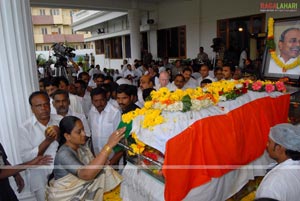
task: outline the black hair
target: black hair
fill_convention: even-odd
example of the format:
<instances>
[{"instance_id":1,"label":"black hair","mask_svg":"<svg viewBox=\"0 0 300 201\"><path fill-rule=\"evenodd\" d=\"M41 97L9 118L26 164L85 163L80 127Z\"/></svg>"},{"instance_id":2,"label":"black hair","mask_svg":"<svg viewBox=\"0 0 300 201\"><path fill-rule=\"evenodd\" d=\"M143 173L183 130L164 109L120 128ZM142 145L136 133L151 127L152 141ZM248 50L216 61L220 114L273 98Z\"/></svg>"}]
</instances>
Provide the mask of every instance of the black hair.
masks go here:
<instances>
[{"instance_id":1,"label":"black hair","mask_svg":"<svg viewBox=\"0 0 300 201\"><path fill-rule=\"evenodd\" d=\"M87 87L87 83L82 80L76 80L75 83L79 83L81 87L85 90Z\"/></svg>"},{"instance_id":2,"label":"black hair","mask_svg":"<svg viewBox=\"0 0 300 201\"><path fill-rule=\"evenodd\" d=\"M78 79L81 80L83 76L84 75L91 76L86 72L81 72L80 74L79 72Z\"/></svg>"},{"instance_id":3,"label":"black hair","mask_svg":"<svg viewBox=\"0 0 300 201\"><path fill-rule=\"evenodd\" d=\"M109 76L106 76L104 80L110 80L112 83L114 81L113 77L108 75Z\"/></svg>"},{"instance_id":4,"label":"black hair","mask_svg":"<svg viewBox=\"0 0 300 201\"><path fill-rule=\"evenodd\" d=\"M180 77L184 79L185 80L184 76L181 74L176 74L174 80L178 77Z\"/></svg>"},{"instance_id":5,"label":"black hair","mask_svg":"<svg viewBox=\"0 0 300 201\"><path fill-rule=\"evenodd\" d=\"M214 70L214 72L216 72L220 70L222 71L222 67L215 67Z\"/></svg>"},{"instance_id":6,"label":"black hair","mask_svg":"<svg viewBox=\"0 0 300 201\"><path fill-rule=\"evenodd\" d=\"M130 87L131 95L136 96L137 96L137 91L138 91L137 87L133 85L129 85Z\"/></svg>"},{"instance_id":7,"label":"black hair","mask_svg":"<svg viewBox=\"0 0 300 201\"><path fill-rule=\"evenodd\" d=\"M112 88L113 88L111 83L106 83L108 84L102 84L104 85L100 86L108 92L112 92Z\"/></svg>"},{"instance_id":8,"label":"black hair","mask_svg":"<svg viewBox=\"0 0 300 201\"><path fill-rule=\"evenodd\" d=\"M67 78L63 76L59 77L59 82L63 82L64 83L68 86L69 86L69 82Z\"/></svg>"},{"instance_id":9,"label":"black hair","mask_svg":"<svg viewBox=\"0 0 300 201\"><path fill-rule=\"evenodd\" d=\"M192 69L188 68L190 67L185 67L182 72L185 73L183 72L188 71L192 73Z\"/></svg>"},{"instance_id":10,"label":"black hair","mask_svg":"<svg viewBox=\"0 0 300 201\"><path fill-rule=\"evenodd\" d=\"M69 93L67 91L60 89L56 90L55 92L52 92L54 93L50 96L54 99L55 96L58 95L65 95L69 100Z\"/></svg>"},{"instance_id":11,"label":"black hair","mask_svg":"<svg viewBox=\"0 0 300 201\"><path fill-rule=\"evenodd\" d=\"M152 91L156 91L155 90L154 88L146 88L148 89L144 89L142 92L143 99L144 101L151 100L151 99L150 95Z\"/></svg>"},{"instance_id":12,"label":"black hair","mask_svg":"<svg viewBox=\"0 0 300 201\"><path fill-rule=\"evenodd\" d=\"M32 93L29 97L29 103L32 107L32 99L37 96L40 95L41 95L45 96L48 100L49 103L50 101L50 99L47 93L43 91L36 91Z\"/></svg>"},{"instance_id":13,"label":"black hair","mask_svg":"<svg viewBox=\"0 0 300 201\"><path fill-rule=\"evenodd\" d=\"M132 85L126 84L122 84L120 85L119 85L117 89L117 93L124 93L129 96L133 95L132 94L132 91L130 86Z\"/></svg>"},{"instance_id":14,"label":"black hair","mask_svg":"<svg viewBox=\"0 0 300 201\"><path fill-rule=\"evenodd\" d=\"M290 158L293 160L300 160L300 152L287 149L286 148L285 154Z\"/></svg>"},{"instance_id":15,"label":"black hair","mask_svg":"<svg viewBox=\"0 0 300 201\"><path fill-rule=\"evenodd\" d=\"M201 82L201 84L207 84L212 83L212 80L208 79L203 79Z\"/></svg>"},{"instance_id":16,"label":"black hair","mask_svg":"<svg viewBox=\"0 0 300 201\"><path fill-rule=\"evenodd\" d=\"M59 147L63 145L66 141L65 137L64 136L65 133L70 134L71 134L71 133L74 128L77 121L81 121L78 117L72 116L66 116L60 121L59 125L60 131L59 143Z\"/></svg>"},{"instance_id":17,"label":"black hair","mask_svg":"<svg viewBox=\"0 0 300 201\"><path fill-rule=\"evenodd\" d=\"M104 75L100 73L97 73L93 75L93 80L94 80L98 78L103 78L101 79L105 80L105 75Z\"/></svg>"},{"instance_id":18,"label":"black hair","mask_svg":"<svg viewBox=\"0 0 300 201\"><path fill-rule=\"evenodd\" d=\"M92 90L90 93L91 99L93 99L93 96L102 94L105 98L107 93L107 92L104 88L100 87L97 87L93 89Z\"/></svg>"},{"instance_id":19,"label":"black hair","mask_svg":"<svg viewBox=\"0 0 300 201\"><path fill-rule=\"evenodd\" d=\"M45 87L52 86L57 86L55 87L59 88L59 84L60 80L58 77L55 77L50 80L45 80L44 85Z\"/></svg>"}]
</instances>

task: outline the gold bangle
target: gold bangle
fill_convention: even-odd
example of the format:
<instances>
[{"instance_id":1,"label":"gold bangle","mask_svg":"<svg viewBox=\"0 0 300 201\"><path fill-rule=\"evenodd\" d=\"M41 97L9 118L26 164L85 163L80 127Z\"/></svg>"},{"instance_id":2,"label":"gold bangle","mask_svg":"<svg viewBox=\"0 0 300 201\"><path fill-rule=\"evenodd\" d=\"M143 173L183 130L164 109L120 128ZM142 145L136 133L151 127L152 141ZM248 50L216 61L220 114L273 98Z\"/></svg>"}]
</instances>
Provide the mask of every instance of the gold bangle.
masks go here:
<instances>
[{"instance_id":1,"label":"gold bangle","mask_svg":"<svg viewBox=\"0 0 300 201\"><path fill-rule=\"evenodd\" d=\"M105 152L106 152L109 156L112 150L110 146L106 145L103 147L103 148Z\"/></svg>"}]
</instances>

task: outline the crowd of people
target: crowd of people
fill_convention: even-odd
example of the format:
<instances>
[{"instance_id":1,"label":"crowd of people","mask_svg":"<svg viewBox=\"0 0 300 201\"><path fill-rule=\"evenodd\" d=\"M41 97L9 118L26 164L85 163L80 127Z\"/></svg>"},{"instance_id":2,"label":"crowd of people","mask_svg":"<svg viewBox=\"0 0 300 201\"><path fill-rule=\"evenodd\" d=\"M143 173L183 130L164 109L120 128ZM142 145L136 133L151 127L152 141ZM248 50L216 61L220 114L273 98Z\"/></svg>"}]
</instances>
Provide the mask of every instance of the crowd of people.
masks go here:
<instances>
[{"instance_id":1,"label":"crowd of people","mask_svg":"<svg viewBox=\"0 0 300 201\"><path fill-rule=\"evenodd\" d=\"M219 59L212 71L206 54L201 47L198 59L187 63L177 60L172 65L167 57L160 62L156 62L145 57L146 63L136 60L131 64L124 60L121 70L101 69L99 65L92 64L89 71L85 72L78 67L77 72L72 81L64 77L43 78L39 80L40 90L32 93L29 97L29 102L33 115L20 126L18 144L21 157L25 164L32 165L42 165L41 167L29 168L26 173L29 182L30 190L38 201L49 200L86 200L87 196L91 200L102 200L110 192L115 190L119 185L122 179L118 172L126 162L124 150L116 147L119 141L123 139L126 128L120 127L121 115L136 109L143 107L145 101L152 91L165 87L171 90L203 87L209 83L221 80L231 80L244 78L256 79L255 69L252 65L250 60L246 58L242 69L224 63ZM299 162L300 157L299 131L290 125L291 132L275 128L271 131L268 152L276 160L277 156L271 154L280 148L279 154L283 150L292 150L293 157L288 152L283 159L278 161L278 164L287 160L295 160ZM8 172L5 168L0 170L1 189L0 200L13 200L17 199L10 187L7 178L13 175L22 191L22 182L18 172L25 169L16 167ZM263 193L269 187L261 187L259 191L260 196L279 199L277 195L273 197L273 193ZM298 143L290 146L281 142L291 134ZM10 165L2 147L0 145L1 165ZM290 179L296 179L297 186L299 183L300 173L298 169ZM264 180L263 183L270 183ZM277 133L281 137L276 137ZM49 165L45 169L44 165Z\"/></svg>"}]
</instances>

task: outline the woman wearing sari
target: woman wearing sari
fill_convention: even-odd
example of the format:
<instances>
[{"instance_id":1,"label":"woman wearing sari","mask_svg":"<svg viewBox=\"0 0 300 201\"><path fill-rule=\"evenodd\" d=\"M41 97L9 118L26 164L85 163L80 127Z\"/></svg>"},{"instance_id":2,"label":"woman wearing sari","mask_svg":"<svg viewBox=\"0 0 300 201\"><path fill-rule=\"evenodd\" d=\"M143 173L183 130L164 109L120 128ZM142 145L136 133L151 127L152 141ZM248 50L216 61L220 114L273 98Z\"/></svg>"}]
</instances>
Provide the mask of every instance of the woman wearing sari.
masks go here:
<instances>
[{"instance_id":1,"label":"woman wearing sari","mask_svg":"<svg viewBox=\"0 0 300 201\"><path fill-rule=\"evenodd\" d=\"M47 200L57 200L61 201L66 200L103 200L106 196L102 196L107 192L110 192L118 187L122 180L120 175L109 166L105 165L111 152L113 147L124 137L125 127L113 132L109 138L107 143L97 156L94 157L89 148L85 146L86 138L83 125L79 118L72 116L66 116L61 121L59 126L60 130L59 148L54 161L55 168L53 169L54 178L50 180L46 195Z\"/></svg>"}]
</instances>

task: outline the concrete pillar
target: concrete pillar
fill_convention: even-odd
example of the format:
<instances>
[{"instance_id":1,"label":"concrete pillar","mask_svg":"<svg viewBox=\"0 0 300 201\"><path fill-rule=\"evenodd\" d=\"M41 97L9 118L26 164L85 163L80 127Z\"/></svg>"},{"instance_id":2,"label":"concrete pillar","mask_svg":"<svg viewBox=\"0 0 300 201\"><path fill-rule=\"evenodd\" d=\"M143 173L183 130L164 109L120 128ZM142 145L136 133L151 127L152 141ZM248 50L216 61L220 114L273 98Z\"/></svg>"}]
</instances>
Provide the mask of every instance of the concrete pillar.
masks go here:
<instances>
[{"instance_id":1,"label":"concrete pillar","mask_svg":"<svg viewBox=\"0 0 300 201\"><path fill-rule=\"evenodd\" d=\"M7 153L9 161L13 164L20 163L17 144L18 140L18 126L23 122L32 114L29 106L28 97L33 91L38 90L38 83L37 70L35 62L35 54L33 37L31 13L30 4L29 0L0 0L0 54L0 67L1 71L0 76L0 92L1 96L0 107L0 120L1 124L0 129L0 141ZM26 195L29 190L25 188L22 195Z\"/></svg>"},{"instance_id":2,"label":"concrete pillar","mask_svg":"<svg viewBox=\"0 0 300 201\"><path fill-rule=\"evenodd\" d=\"M132 9L128 11L128 15L130 34L130 38L131 54L131 58L132 60L137 59L141 59L141 53L140 34L140 19L139 10L137 9Z\"/></svg>"}]
</instances>

